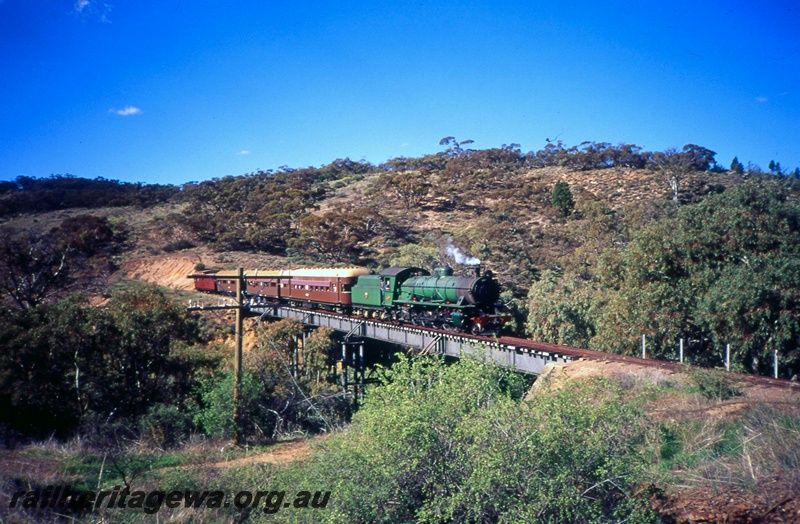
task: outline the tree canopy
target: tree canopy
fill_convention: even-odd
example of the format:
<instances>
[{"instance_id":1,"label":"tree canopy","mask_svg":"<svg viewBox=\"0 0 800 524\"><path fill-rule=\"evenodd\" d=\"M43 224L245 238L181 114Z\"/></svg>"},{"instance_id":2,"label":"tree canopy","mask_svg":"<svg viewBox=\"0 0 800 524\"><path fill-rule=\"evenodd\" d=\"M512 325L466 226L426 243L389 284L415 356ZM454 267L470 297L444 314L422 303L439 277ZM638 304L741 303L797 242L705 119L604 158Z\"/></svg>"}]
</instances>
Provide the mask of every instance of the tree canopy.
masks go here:
<instances>
[{"instance_id":1,"label":"tree canopy","mask_svg":"<svg viewBox=\"0 0 800 524\"><path fill-rule=\"evenodd\" d=\"M88 179L66 174L68 175L53 175L43 178L20 176L13 181L0 182L0 217L21 213L42 212L74 208L90 208L132 206L149 207L176 197L180 189L170 185L128 183L102 178Z\"/></svg>"},{"instance_id":2,"label":"tree canopy","mask_svg":"<svg viewBox=\"0 0 800 524\"><path fill-rule=\"evenodd\" d=\"M691 347L690 354L696 363L718 365L723 361L725 344L731 345L735 367L768 375L772 369L772 352L778 350L784 375L799 372L800 315L800 251L800 205L780 186L750 181L682 208L676 216L663 218L637 230L623 247L608 246L594 271L583 277L572 271L565 274L552 274L531 288L529 330L551 341L571 343L605 351L637 353L642 333L648 337L648 352L658 358L674 358L680 337Z\"/></svg>"},{"instance_id":3,"label":"tree canopy","mask_svg":"<svg viewBox=\"0 0 800 524\"><path fill-rule=\"evenodd\" d=\"M192 349L200 336L199 324L189 317L182 305L176 303L152 286L141 285L114 294L105 308L93 308L77 295L53 304L41 304L26 310L0 310L0 333L5 343L0 358L0 418L6 429L27 436L44 437L54 432L62 438L78 433L90 437L105 429L133 433L139 420L160 405L179 408L191 402L199 378L217 363L213 351L203 354Z\"/></svg>"},{"instance_id":4,"label":"tree canopy","mask_svg":"<svg viewBox=\"0 0 800 524\"><path fill-rule=\"evenodd\" d=\"M0 294L20 308L30 308L47 300L64 297L77 287L85 291L96 290L111 271L110 257L119 251L127 235L127 229L121 225L114 225L106 218L93 215L79 215L65 220L46 235L30 231L23 232L8 228L0 228Z\"/></svg>"}]
</instances>

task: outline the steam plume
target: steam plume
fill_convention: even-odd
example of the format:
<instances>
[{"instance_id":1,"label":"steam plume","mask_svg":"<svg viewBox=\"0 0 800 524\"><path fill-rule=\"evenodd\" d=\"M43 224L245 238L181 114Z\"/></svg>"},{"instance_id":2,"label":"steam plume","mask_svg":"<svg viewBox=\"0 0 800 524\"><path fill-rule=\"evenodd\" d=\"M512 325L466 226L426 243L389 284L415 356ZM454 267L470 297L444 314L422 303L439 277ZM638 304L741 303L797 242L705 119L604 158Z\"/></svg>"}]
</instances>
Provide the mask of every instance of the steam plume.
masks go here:
<instances>
[{"instance_id":1,"label":"steam plume","mask_svg":"<svg viewBox=\"0 0 800 524\"><path fill-rule=\"evenodd\" d=\"M480 259L473 257L469 257L465 255L456 247L452 243L452 239L448 238L448 244L446 247L446 251L449 256L452 256L457 264L466 265L480 265L481 262Z\"/></svg>"}]
</instances>

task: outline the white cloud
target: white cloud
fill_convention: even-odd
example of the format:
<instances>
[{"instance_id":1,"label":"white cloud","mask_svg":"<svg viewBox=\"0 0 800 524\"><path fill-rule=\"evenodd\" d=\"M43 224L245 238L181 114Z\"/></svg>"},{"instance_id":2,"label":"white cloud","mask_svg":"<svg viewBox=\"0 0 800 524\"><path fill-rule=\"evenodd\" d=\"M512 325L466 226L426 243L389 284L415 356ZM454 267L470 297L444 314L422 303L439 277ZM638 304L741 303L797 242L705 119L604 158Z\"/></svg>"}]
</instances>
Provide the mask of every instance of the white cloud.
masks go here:
<instances>
[{"instance_id":1,"label":"white cloud","mask_svg":"<svg viewBox=\"0 0 800 524\"><path fill-rule=\"evenodd\" d=\"M250 153L250 151L248 150L242 150L238 152L237 155L249 155Z\"/></svg>"},{"instance_id":2,"label":"white cloud","mask_svg":"<svg viewBox=\"0 0 800 524\"><path fill-rule=\"evenodd\" d=\"M764 96L758 96L760 97L756 97L755 100L760 103L764 103L768 101L769 99L768 97Z\"/></svg>"},{"instance_id":3,"label":"white cloud","mask_svg":"<svg viewBox=\"0 0 800 524\"><path fill-rule=\"evenodd\" d=\"M112 109L108 111L120 116L129 116L136 115L141 113L141 109L137 107L133 106L127 106L122 109Z\"/></svg>"},{"instance_id":4,"label":"white cloud","mask_svg":"<svg viewBox=\"0 0 800 524\"><path fill-rule=\"evenodd\" d=\"M111 4L101 0L75 0L73 7L74 14L84 20L98 20L102 23L111 23L108 16L113 7Z\"/></svg>"}]
</instances>

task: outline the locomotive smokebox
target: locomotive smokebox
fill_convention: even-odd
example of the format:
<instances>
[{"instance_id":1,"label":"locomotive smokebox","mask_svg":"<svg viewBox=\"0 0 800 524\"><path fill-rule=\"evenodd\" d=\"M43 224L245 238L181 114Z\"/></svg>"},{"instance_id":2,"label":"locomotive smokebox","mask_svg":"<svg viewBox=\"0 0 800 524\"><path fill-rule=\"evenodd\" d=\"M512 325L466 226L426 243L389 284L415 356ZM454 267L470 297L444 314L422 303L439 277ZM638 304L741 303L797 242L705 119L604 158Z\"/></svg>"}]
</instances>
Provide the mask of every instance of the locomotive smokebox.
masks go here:
<instances>
[{"instance_id":1,"label":"locomotive smokebox","mask_svg":"<svg viewBox=\"0 0 800 524\"><path fill-rule=\"evenodd\" d=\"M491 275L487 276L485 276L476 278L472 283L470 291L470 303L481 306L489 306L494 304L499 299L500 291L497 281L490 277Z\"/></svg>"}]
</instances>

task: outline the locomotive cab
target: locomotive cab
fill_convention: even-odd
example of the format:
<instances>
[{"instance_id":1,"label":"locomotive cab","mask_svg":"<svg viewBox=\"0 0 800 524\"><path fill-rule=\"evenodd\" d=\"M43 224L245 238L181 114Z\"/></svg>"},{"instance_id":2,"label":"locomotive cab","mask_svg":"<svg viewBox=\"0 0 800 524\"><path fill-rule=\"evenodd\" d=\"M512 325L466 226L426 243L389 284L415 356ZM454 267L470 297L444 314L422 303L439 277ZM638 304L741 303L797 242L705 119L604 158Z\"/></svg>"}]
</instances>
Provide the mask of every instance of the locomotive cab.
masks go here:
<instances>
[{"instance_id":1,"label":"locomotive cab","mask_svg":"<svg viewBox=\"0 0 800 524\"><path fill-rule=\"evenodd\" d=\"M400 291L404 282L411 277L419 275L429 275L429 272L421 268L413 267L406 268L388 268L375 275L369 275L359 276L357 283L352 288L353 305L359 305L377 307L391 307L399 297Z\"/></svg>"}]
</instances>

